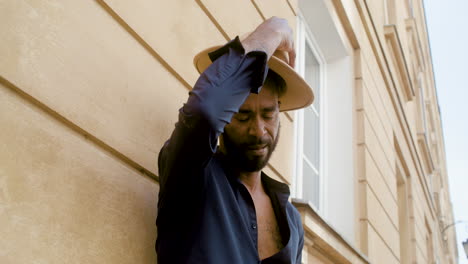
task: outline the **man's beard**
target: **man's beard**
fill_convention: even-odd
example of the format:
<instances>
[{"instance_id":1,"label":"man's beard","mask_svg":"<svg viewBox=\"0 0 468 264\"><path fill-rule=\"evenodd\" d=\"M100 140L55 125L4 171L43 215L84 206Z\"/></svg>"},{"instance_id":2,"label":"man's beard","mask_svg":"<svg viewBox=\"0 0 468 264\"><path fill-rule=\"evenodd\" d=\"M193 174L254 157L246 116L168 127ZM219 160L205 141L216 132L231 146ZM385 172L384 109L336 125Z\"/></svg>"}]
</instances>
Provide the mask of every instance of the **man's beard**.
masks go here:
<instances>
[{"instance_id":1,"label":"man's beard","mask_svg":"<svg viewBox=\"0 0 468 264\"><path fill-rule=\"evenodd\" d=\"M237 167L240 171L247 172L254 172L259 171L264 168L267 164L271 156L277 145L279 137L279 128L278 133L276 137L273 141L268 137L253 139L238 144L233 141L225 132L223 135L223 139L224 147L226 151L226 155L232 164ZM248 155L249 148L256 145L266 145L267 152L266 155Z\"/></svg>"}]
</instances>

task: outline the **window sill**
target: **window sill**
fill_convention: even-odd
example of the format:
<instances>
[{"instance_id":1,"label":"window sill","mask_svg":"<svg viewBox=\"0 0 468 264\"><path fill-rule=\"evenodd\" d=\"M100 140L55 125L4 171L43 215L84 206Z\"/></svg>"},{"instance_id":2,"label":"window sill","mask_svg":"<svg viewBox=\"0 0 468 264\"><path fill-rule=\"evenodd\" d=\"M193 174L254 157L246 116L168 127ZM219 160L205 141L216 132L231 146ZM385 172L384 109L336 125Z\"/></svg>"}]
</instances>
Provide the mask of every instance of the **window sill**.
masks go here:
<instances>
[{"instance_id":1,"label":"window sill","mask_svg":"<svg viewBox=\"0 0 468 264\"><path fill-rule=\"evenodd\" d=\"M309 203L303 200L293 198L292 203L298 210L301 215L301 217L305 233L304 238L305 242L304 246L313 248L333 263L348 263L365 264L370 263L366 256L360 252L353 246L329 224L325 221Z\"/></svg>"}]
</instances>

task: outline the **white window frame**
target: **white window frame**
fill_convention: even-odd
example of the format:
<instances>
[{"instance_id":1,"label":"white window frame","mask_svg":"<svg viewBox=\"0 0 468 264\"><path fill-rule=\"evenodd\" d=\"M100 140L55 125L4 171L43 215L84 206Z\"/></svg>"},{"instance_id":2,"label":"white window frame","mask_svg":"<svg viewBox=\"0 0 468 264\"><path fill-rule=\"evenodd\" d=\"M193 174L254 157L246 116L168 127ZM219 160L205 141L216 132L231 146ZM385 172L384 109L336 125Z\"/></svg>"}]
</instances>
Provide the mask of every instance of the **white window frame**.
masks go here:
<instances>
[{"instance_id":1,"label":"white window frame","mask_svg":"<svg viewBox=\"0 0 468 264\"><path fill-rule=\"evenodd\" d=\"M354 58L355 52L340 23L328 4L321 0L298 0L299 7L297 33L297 69L300 74L304 63L302 56L304 52L303 39L308 35L318 61L322 66L321 84L312 89L320 89L320 144L320 161L319 165L320 181L318 210L314 208L321 217L334 226L339 233L349 241L354 241L356 236L355 232L356 202L357 183L356 172L355 126L354 99L356 80ZM299 150L302 146L303 141L301 136L304 126L299 121L302 114L298 111L294 114L296 146L296 164L292 184L292 197L302 198L302 186L303 180L302 165L298 163L300 159Z\"/></svg>"},{"instance_id":2,"label":"white window frame","mask_svg":"<svg viewBox=\"0 0 468 264\"><path fill-rule=\"evenodd\" d=\"M310 204L316 211L320 211L324 209L326 205L326 177L324 177L326 168L325 157L324 153L326 148L323 138L327 136L325 132L326 110L323 103L323 99L326 95L326 62L319 47L312 33L308 27L300 11L297 17L297 38L296 40L297 46L296 50L297 54L296 70L303 78L305 75L305 54L306 44L307 42L320 66L320 82L319 87L312 87L317 95L317 89L320 89L319 97L313 100L320 100L319 107L319 166L318 171L315 167L304 155L303 147L304 141L304 110L302 109L295 111L294 121L295 119L296 158L295 156L296 163L294 175L292 196L300 199L304 199L303 184L303 160L310 164L313 169L318 173L319 181L319 185L318 206L310 202Z\"/></svg>"}]
</instances>

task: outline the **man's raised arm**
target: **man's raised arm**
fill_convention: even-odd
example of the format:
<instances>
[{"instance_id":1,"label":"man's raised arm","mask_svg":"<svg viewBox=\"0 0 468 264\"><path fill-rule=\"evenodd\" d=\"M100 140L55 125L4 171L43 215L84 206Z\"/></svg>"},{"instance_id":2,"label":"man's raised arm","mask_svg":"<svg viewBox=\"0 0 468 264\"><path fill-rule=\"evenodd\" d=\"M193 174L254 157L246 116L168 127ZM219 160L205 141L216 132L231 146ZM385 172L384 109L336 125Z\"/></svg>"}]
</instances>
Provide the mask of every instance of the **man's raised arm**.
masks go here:
<instances>
[{"instance_id":1,"label":"man's raised arm","mask_svg":"<svg viewBox=\"0 0 468 264\"><path fill-rule=\"evenodd\" d=\"M237 38L209 55L213 62L201 75L189 95L187 103L180 109L178 121L170 138L162 148L158 159L160 183L160 203L165 199L166 193L175 193L180 185L195 184L203 179L197 177L210 160L216 149L217 139L231 119L251 92L258 93L264 81L268 69L267 64L268 60L277 49L288 53L290 58L289 65L294 66L295 54L293 44L293 34L286 20L274 17L264 22L242 42Z\"/></svg>"}]
</instances>

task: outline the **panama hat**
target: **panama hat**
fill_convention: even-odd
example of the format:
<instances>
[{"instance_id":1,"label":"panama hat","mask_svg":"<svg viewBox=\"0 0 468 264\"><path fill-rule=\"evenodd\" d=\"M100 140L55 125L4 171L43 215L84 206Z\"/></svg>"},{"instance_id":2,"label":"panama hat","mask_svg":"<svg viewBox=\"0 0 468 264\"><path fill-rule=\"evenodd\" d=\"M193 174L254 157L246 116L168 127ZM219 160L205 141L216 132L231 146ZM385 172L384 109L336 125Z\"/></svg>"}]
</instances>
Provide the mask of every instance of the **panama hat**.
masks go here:
<instances>
[{"instance_id":1,"label":"panama hat","mask_svg":"<svg viewBox=\"0 0 468 264\"><path fill-rule=\"evenodd\" d=\"M276 51L268 62L269 68L283 78L286 84L286 91L280 98L281 103L280 107L280 111L288 111L303 108L309 106L314 101L314 94L312 89L302 77L292 68L288 64L287 53ZM196 68L199 73L204 72L212 62L209 56L210 53L222 47L220 44L206 49L202 51L195 56L193 61Z\"/></svg>"}]
</instances>

